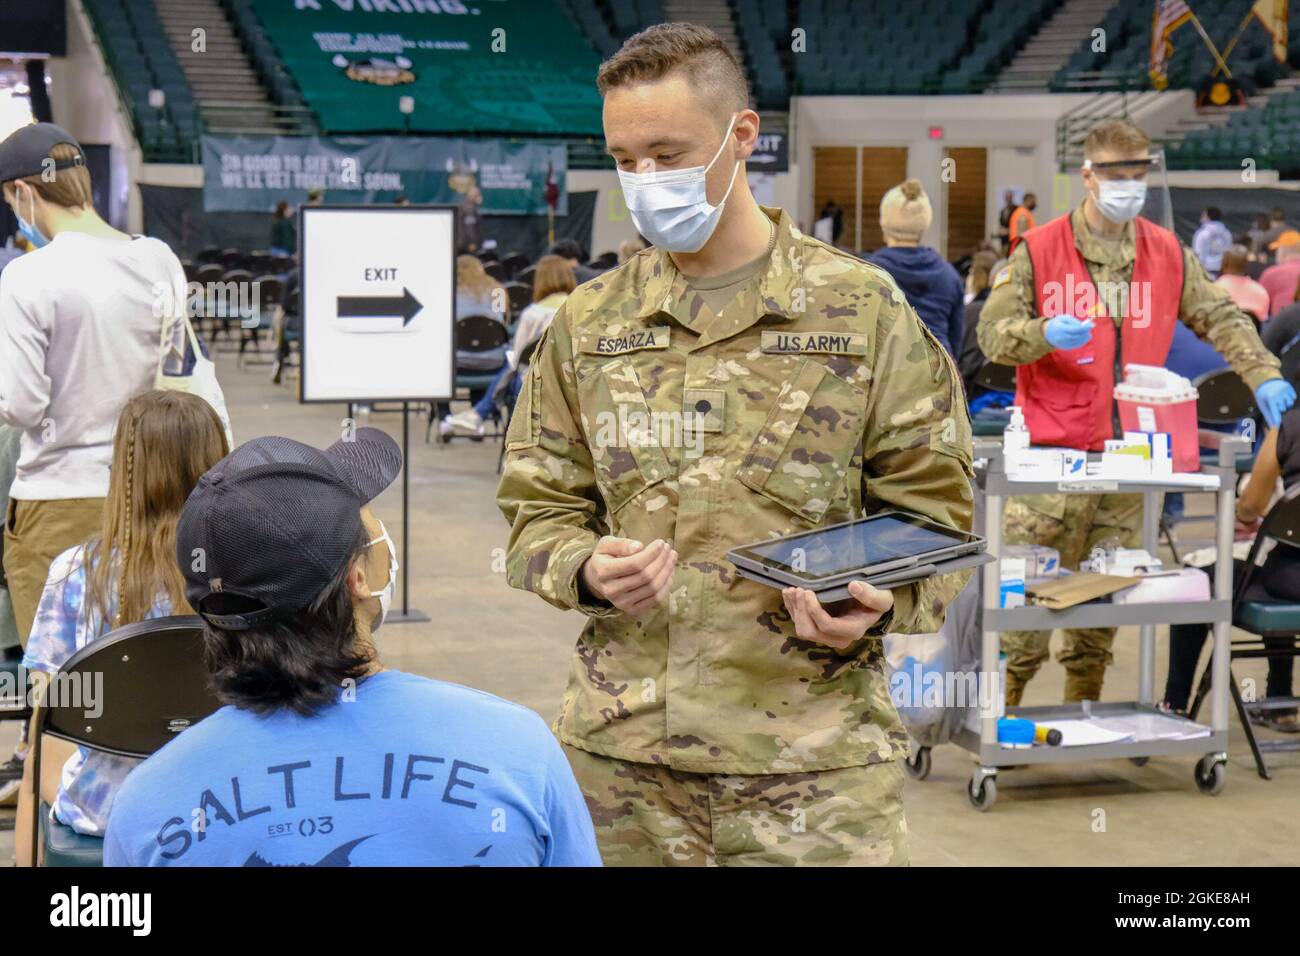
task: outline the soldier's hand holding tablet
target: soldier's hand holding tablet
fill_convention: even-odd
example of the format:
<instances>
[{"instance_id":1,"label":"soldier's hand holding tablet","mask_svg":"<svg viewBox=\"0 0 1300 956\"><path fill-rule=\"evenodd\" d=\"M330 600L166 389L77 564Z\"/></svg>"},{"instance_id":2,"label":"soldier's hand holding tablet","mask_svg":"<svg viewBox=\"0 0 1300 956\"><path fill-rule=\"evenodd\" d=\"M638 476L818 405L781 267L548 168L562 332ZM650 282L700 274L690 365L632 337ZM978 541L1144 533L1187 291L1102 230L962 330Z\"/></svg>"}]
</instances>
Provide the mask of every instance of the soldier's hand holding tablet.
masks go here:
<instances>
[{"instance_id":1,"label":"soldier's hand holding tablet","mask_svg":"<svg viewBox=\"0 0 1300 956\"><path fill-rule=\"evenodd\" d=\"M789 587L782 590L784 605L790 613L798 638L842 649L859 640L893 607L894 599L891 591L877 588L863 581L853 581L848 586L850 598L831 606L830 610L823 606L814 592L805 588Z\"/></svg>"},{"instance_id":2,"label":"soldier's hand holding tablet","mask_svg":"<svg viewBox=\"0 0 1300 956\"><path fill-rule=\"evenodd\" d=\"M582 567L581 582L590 594L613 605L634 618L650 613L667 599L678 555L669 542L658 538L646 545L634 540L606 535L599 540L592 554Z\"/></svg>"}]
</instances>

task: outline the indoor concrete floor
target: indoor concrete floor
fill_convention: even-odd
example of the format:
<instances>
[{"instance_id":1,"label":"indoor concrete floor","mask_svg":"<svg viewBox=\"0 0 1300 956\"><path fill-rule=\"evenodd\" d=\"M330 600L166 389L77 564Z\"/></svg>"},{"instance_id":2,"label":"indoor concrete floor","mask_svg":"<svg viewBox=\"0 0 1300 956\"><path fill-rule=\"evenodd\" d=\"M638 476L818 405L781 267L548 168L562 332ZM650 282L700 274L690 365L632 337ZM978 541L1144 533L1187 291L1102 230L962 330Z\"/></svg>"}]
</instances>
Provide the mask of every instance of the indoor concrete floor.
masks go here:
<instances>
[{"instance_id":1,"label":"indoor concrete floor","mask_svg":"<svg viewBox=\"0 0 1300 956\"><path fill-rule=\"evenodd\" d=\"M1127 761L1077 762L1000 773L998 803L986 814L972 809L964 792L974 764L970 755L950 744L933 750L933 770L926 781L908 780L905 798L914 865L1237 865L1300 864L1300 754L1274 754L1272 781L1259 779L1233 715L1226 789L1217 797L1202 795L1193 783L1194 756L1156 757L1140 769ZM431 623L386 625L378 641L387 666L476 687L531 707L549 721L554 718L566 678L569 654L582 622L579 614L557 611L534 596L508 588L501 570L508 529L494 502L498 442L456 440L450 447L424 443L424 417L411 415L409 605L432 616ZM218 354L219 368L238 440L278 433L321 446L340 438L346 406L298 404L296 378L288 386L272 386L265 366L239 370L233 356ZM1137 633L1129 628L1119 633L1104 695L1107 700L1132 699L1137 686ZM1028 687L1025 704L1048 704L1060 701L1064 674L1053 660ZM401 482L378 499L376 510L401 548ZM357 420L401 436L401 414L380 411ZM1250 660L1236 665L1237 678L1254 677L1262 688L1265 665ZM1157 643L1157 690L1163 687L1165 651L1162 628ZM7 753L16 735L14 723L0 724L0 747ZM0 860L13 857L12 832L0 832Z\"/></svg>"}]
</instances>

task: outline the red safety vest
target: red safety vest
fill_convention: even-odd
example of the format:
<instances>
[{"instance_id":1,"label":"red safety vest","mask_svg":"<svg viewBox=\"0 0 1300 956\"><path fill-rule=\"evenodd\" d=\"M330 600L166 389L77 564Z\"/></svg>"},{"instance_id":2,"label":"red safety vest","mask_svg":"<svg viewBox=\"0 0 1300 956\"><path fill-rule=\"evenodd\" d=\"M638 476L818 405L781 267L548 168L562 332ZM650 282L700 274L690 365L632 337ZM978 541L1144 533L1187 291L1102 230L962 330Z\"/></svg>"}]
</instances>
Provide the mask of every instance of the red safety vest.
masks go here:
<instances>
[{"instance_id":1,"label":"red safety vest","mask_svg":"<svg viewBox=\"0 0 1300 956\"><path fill-rule=\"evenodd\" d=\"M1087 265L1076 246L1068 213L1023 235L1033 267L1037 314L1049 318L1063 313L1094 320L1091 340L1079 349L1053 350L1039 360L1017 368L1016 404L1022 407L1032 443L1098 451L1115 435L1113 389L1117 376L1122 380L1124 364L1165 365L1178 315L1183 281L1183 254L1175 234L1143 218L1136 218L1136 255L1127 298L1129 314L1118 331L1098 294ZM1117 330L1121 347L1116 355ZM1135 305L1143 315L1133 316Z\"/></svg>"}]
</instances>

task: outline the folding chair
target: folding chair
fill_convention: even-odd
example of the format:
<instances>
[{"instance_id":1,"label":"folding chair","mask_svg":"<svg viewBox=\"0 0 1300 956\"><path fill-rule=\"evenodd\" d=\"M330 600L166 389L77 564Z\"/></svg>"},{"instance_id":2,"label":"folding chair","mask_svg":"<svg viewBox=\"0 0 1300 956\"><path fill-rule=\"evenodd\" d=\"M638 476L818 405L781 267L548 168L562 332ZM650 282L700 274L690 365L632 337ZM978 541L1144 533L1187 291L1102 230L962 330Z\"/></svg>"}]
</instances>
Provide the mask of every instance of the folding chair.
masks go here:
<instances>
[{"instance_id":1,"label":"folding chair","mask_svg":"<svg viewBox=\"0 0 1300 956\"><path fill-rule=\"evenodd\" d=\"M1197 416L1201 439L1202 465L1214 465L1218 464L1217 434L1231 433L1243 419L1252 419L1258 423L1262 420L1252 391L1232 369L1226 368L1205 373L1192 382L1197 391ZM1176 534L1176 526L1183 521L1198 519L1174 518L1162 512L1159 521L1159 532L1170 548L1175 564L1182 564L1182 548ZM1238 474L1247 473L1254 467L1254 454L1247 456L1240 456L1235 460Z\"/></svg>"},{"instance_id":2,"label":"folding chair","mask_svg":"<svg viewBox=\"0 0 1300 956\"><path fill-rule=\"evenodd\" d=\"M502 435L507 435L515 404L513 384L526 370L541 340L539 336L523 348L512 373L504 378L493 397L496 406L502 417ZM506 443L503 436L497 464L497 473L502 474Z\"/></svg>"},{"instance_id":3,"label":"folding chair","mask_svg":"<svg viewBox=\"0 0 1300 956\"><path fill-rule=\"evenodd\" d=\"M518 252L511 251L505 258L501 260L501 265L505 273L505 277L512 279L518 275L521 271L529 267L530 263L528 257Z\"/></svg>"},{"instance_id":4,"label":"folding chair","mask_svg":"<svg viewBox=\"0 0 1300 956\"><path fill-rule=\"evenodd\" d=\"M51 679L44 702L39 706L31 756L34 780L41 780L42 738L46 734L80 746L124 757L146 758L178 735L222 706L209 688L209 676L202 649L203 621L196 615L152 619L120 627L75 653ZM83 835L50 818L50 805L33 799L33 831L39 835L33 842L31 865L37 865L39 846L44 843L47 866L102 866L102 838ZM66 692L75 687L95 689L97 717L88 716L86 695Z\"/></svg>"},{"instance_id":5,"label":"folding chair","mask_svg":"<svg viewBox=\"0 0 1300 956\"><path fill-rule=\"evenodd\" d=\"M248 366L273 364L274 359L262 357L260 332L264 330L274 332L274 317L282 297L282 280L277 276L269 273L258 276L255 282L258 293L257 313L259 322L255 325L241 323L241 337L237 365L242 369ZM247 357L246 350L251 342L253 355Z\"/></svg>"},{"instance_id":6,"label":"folding chair","mask_svg":"<svg viewBox=\"0 0 1300 956\"><path fill-rule=\"evenodd\" d=\"M1231 660L1251 658L1300 657L1300 603L1253 600L1245 600L1245 595L1254 578L1264 541L1271 539L1280 547L1300 548L1300 485L1293 485L1264 517L1246 562L1246 568L1234 590L1233 607L1233 626L1250 634L1250 638L1233 640L1230 646L1229 679L1232 696L1260 776L1265 779L1271 779L1264 753L1300 751L1300 740L1259 742L1249 718L1250 714L1292 708L1300 704L1300 697L1275 698L1245 703L1231 668ZM1211 666L1207 663L1190 711L1193 720L1211 685Z\"/></svg>"},{"instance_id":7,"label":"folding chair","mask_svg":"<svg viewBox=\"0 0 1300 956\"><path fill-rule=\"evenodd\" d=\"M455 346L458 359L503 348L509 342L509 334L504 324L496 318L482 315L471 315L455 320ZM491 386L500 369L481 369L461 367L458 363L455 375L455 390L468 390L471 403L475 391L484 391ZM435 402L431 404L426 430L426 444L429 440L436 420L448 404ZM448 436L438 444L447 443L452 436Z\"/></svg>"}]
</instances>

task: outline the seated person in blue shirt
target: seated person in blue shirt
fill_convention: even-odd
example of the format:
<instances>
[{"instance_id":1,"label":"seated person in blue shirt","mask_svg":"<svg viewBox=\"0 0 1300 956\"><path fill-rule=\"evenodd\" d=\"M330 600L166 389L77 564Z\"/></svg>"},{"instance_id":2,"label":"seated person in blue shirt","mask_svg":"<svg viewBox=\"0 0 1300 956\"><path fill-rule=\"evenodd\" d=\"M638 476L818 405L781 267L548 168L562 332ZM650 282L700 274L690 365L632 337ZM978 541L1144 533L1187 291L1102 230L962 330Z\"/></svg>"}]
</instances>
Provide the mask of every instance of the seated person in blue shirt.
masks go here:
<instances>
[{"instance_id":1,"label":"seated person in blue shirt","mask_svg":"<svg viewBox=\"0 0 1300 956\"><path fill-rule=\"evenodd\" d=\"M205 654L213 685L226 706L180 735L133 771L120 790L108 823L104 862L110 866L507 866L600 865L590 816L560 746L536 713L476 690L383 668L372 636L389 609L398 570L393 541L367 505L400 473L401 453L392 439L378 429L364 428L322 451L286 438L267 436L242 445L204 474L182 511L175 542L189 602L205 620Z\"/></svg>"}]
</instances>

